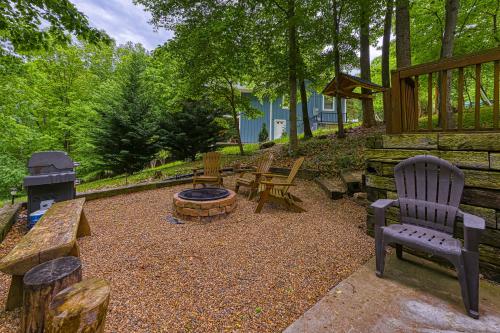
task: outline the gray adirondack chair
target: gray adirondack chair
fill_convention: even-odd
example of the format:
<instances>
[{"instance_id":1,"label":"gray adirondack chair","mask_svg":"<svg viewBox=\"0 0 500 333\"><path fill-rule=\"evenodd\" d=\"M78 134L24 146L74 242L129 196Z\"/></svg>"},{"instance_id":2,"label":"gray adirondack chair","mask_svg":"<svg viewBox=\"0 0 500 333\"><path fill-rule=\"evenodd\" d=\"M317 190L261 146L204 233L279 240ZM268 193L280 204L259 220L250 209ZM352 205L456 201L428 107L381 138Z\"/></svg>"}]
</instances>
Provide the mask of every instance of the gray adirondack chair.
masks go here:
<instances>
[{"instance_id":1,"label":"gray adirondack chair","mask_svg":"<svg viewBox=\"0 0 500 333\"><path fill-rule=\"evenodd\" d=\"M379 199L371 205L374 209L375 219L376 273L378 277L382 277L384 270L385 246L389 244L395 244L397 257L402 259L402 246L426 252L450 261L455 267L460 285L462 297L468 315L475 319L479 318L478 306L479 300L479 254L478 249L480 236L485 227L485 222L482 218L462 212L458 208L461 198L464 185L464 175L462 171L445 160L429 155L420 155L402 161L395 168L395 177L398 199L394 200L386 199ZM385 226L385 210L390 207L400 207L400 223ZM464 247L460 240L453 237L456 221L463 221L464 241Z\"/></svg>"}]
</instances>

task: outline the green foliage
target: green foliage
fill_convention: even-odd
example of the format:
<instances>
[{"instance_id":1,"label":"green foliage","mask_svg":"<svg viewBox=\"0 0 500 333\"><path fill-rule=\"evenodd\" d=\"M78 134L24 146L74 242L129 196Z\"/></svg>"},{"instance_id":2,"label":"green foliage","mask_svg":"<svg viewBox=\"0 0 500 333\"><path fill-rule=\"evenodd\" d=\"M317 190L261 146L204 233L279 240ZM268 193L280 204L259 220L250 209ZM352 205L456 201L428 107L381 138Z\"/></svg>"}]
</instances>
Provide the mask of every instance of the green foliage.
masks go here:
<instances>
[{"instance_id":1,"label":"green foliage","mask_svg":"<svg viewBox=\"0 0 500 333\"><path fill-rule=\"evenodd\" d=\"M258 138L259 143L261 143L269 140L269 134L267 130L265 122L264 124L263 122L262 127L259 133Z\"/></svg>"},{"instance_id":2,"label":"green foliage","mask_svg":"<svg viewBox=\"0 0 500 333\"><path fill-rule=\"evenodd\" d=\"M216 142L224 136L223 128L218 120L222 113L207 102L194 101L192 100L183 103L182 110L168 113L161 119L161 127L165 133L162 138L163 144L171 153L176 158L180 160L189 159L194 160L197 153L203 153L214 149Z\"/></svg>"},{"instance_id":3,"label":"green foliage","mask_svg":"<svg viewBox=\"0 0 500 333\"><path fill-rule=\"evenodd\" d=\"M49 47L52 40L64 44L69 44L71 40L71 33L89 42L97 43L102 41L109 42L110 40L106 33L91 27L86 16L77 10L75 6L68 0L40 0L36 1L24 0L4 0L0 6L0 41L6 41L10 42L16 51L27 51Z\"/></svg>"},{"instance_id":4,"label":"green foliage","mask_svg":"<svg viewBox=\"0 0 500 333\"><path fill-rule=\"evenodd\" d=\"M129 45L121 50L124 54L117 74L120 79L122 88L121 94L122 98L119 104L110 110L101 113L101 127L95 133L95 147L101 158L101 163L105 168L118 174L123 173L129 174L142 169L150 162L161 148L160 139L161 135L157 120L152 112L150 104L143 98L142 75L147 65L147 56L144 49L140 46Z\"/></svg>"}]
</instances>

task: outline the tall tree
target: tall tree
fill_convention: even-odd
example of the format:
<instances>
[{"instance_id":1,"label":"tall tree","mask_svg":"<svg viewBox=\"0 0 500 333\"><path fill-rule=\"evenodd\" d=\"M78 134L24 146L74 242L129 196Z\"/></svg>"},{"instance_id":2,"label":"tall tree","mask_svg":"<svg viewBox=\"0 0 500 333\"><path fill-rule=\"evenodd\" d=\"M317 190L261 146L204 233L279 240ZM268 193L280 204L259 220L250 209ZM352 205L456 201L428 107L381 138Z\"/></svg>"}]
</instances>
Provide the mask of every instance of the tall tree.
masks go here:
<instances>
[{"instance_id":1,"label":"tall tree","mask_svg":"<svg viewBox=\"0 0 500 333\"><path fill-rule=\"evenodd\" d=\"M445 22L442 38L440 58L443 59L449 58L453 56L454 43L459 7L459 0L446 0L445 9ZM445 103L447 118L447 124L448 128L452 128L455 126L453 118L453 112L450 101L450 93L446 97L446 105ZM440 71L439 78L440 83L444 78L448 87L447 91L451 91L451 85L452 75L451 71L448 71L445 78L441 77L443 75ZM441 85L439 85L440 101L442 97ZM439 114L441 117L441 112Z\"/></svg>"},{"instance_id":2,"label":"tall tree","mask_svg":"<svg viewBox=\"0 0 500 333\"><path fill-rule=\"evenodd\" d=\"M333 27L333 47L334 59L335 77L338 79L341 73L341 67L340 44L340 37L341 33L340 24L343 8L344 10L344 1L340 0L333 0L332 3ZM343 120L342 108L341 97L337 88L336 97L335 95L338 124L338 132L337 136L344 139L345 135Z\"/></svg>"},{"instance_id":3,"label":"tall tree","mask_svg":"<svg viewBox=\"0 0 500 333\"><path fill-rule=\"evenodd\" d=\"M371 81L370 56L370 22L371 12L370 5L371 1L367 0L360 0L359 3L360 41L360 62L361 78L368 81ZM374 114L373 99L362 98L363 122L363 127L371 127L375 125L375 116ZM371 90L362 87L362 93L367 95L371 94Z\"/></svg>"},{"instance_id":4,"label":"tall tree","mask_svg":"<svg viewBox=\"0 0 500 333\"><path fill-rule=\"evenodd\" d=\"M156 153L162 148L160 139L166 134L159 130L158 121L152 111L151 106L144 97L143 74L147 65L148 57L141 45L128 45L121 50L121 62L118 69L117 79L121 84L121 101L112 109L101 113L102 119L100 128L95 133L96 147L102 157L102 163L108 169L118 174L123 173L129 174L142 169L151 161Z\"/></svg>"},{"instance_id":5,"label":"tall tree","mask_svg":"<svg viewBox=\"0 0 500 333\"><path fill-rule=\"evenodd\" d=\"M252 118L260 114L255 108L251 107L248 97L241 92L242 86L248 83L253 66L253 52L248 31L249 19L245 6L235 3L228 3L216 1L206 3L202 6L193 7L181 1L168 1L164 6L156 7L156 1L140 0L146 7L152 11L154 23L159 26L175 30L175 36L164 48L174 57L182 76L177 78L184 82L182 86L177 84L177 89L184 90L180 94L180 102L187 99L208 99L227 113L231 118L240 153L244 154L239 125L239 117L243 116ZM179 13L178 8L186 9Z\"/></svg>"},{"instance_id":6,"label":"tall tree","mask_svg":"<svg viewBox=\"0 0 500 333\"><path fill-rule=\"evenodd\" d=\"M39 0L35 1L25 0L4 0L0 6L0 41L7 41L11 43L15 51L24 51L45 48L50 44L50 40L55 40L64 44L69 44L72 38L67 34L73 34L87 41L96 43L102 41L110 41L109 37L103 32L91 27L86 16L82 13L68 0ZM4 48L5 44L1 46L0 51Z\"/></svg>"},{"instance_id":7,"label":"tall tree","mask_svg":"<svg viewBox=\"0 0 500 333\"><path fill-rule=\"evenodd\" d=\"M381 70L382 80L382 85L387 88L391 87L390 86L390 70L389 66L390 52L390 42L392 26L392 16L394 4L394 0L386 0L386 7L384 21L383 39L382 46L381 64L382 68Z\"/></svg>"},{"instance_id":8,"label":"tall tree","mask_svg":"<svg viewBox=\"0 0 500 333\"><path fill-rule=\"evenodd\" d=\"M396 53L397 67L399 68L409 66L411 65L411 51L410 28L410 21L409 4L409 0L396 0Z\"/></svg>"},{"instance_id":9,"label":"tall tree","mask_svg":"<svg viewBox=\"0 0 500 333\"><path fill-rule=\"evenodd\" d=\"M295 0L288 0L288 7L286 12L288 36L288 67L289 93L289 97L290 113L289 117L290 121L290 133L289 149L292 154L298 149L297 122L297 71L298 57L297 34L297 20L296 15Z\"/></svg>"}]
</instances>

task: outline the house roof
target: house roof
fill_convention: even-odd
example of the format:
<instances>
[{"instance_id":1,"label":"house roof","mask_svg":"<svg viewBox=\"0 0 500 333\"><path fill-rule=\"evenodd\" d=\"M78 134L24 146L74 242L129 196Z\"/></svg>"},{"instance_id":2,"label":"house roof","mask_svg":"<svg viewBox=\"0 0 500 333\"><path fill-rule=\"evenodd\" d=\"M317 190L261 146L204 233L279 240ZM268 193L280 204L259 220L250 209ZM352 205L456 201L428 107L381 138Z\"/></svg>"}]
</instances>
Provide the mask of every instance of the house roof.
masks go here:
<instances>
[{"instance_id":1,"label":"house roof","mask_svg":"<svg viewBox=\"0 0 500 333\"><path fill-rule=\"evenodd\" d=\"M368 99L373 98L374 93L382 92L387 89L379 85L355 76L343 73L340 73L339 78L339 83L337 85L337 78L335 78L329 82L322 92L322 94L329 96L335 96L337 93L337 89L340 96L346 98ZM370 89L372 93L366 94L353 92L357 87L363 88Z\"/></svg>"}]
</instances>

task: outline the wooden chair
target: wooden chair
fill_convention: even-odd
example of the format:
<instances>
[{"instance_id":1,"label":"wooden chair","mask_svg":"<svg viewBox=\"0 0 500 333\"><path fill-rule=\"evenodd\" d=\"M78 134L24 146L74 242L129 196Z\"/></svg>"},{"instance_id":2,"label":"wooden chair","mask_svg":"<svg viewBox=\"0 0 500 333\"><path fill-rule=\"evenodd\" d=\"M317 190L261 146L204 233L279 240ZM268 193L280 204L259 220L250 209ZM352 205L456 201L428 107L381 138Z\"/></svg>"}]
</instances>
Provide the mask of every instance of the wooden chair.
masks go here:
<instances>
[{"instance_id":1,"label":"wooden chair","mask_svg":"<svg viewBox=\"0 0 500 333\"><path fill-rule=\"evenodd\" d=\"M203 155L203 168L193 168L193 188L196 188L196 184L202 184L204 187L207 184L217 184L219 187L223 185L222 171L220 167L220 163L221 155L219 152L208 152ZM203 169L203 173L199 172Z\"/></svg>"},{"instance_id":2,"label":"wooden chair","mask_svg":"<svg viewBox=\"0 0 500 333\"><path fill-rule=\"evenodd\" d=\"M250 200L257 194L258 188L262 175L268 173L272 163L274 156L271 152L267 152L260 157L254 172L241 172L236 181L235 192L238 193L240 186L250 187L248 198ZM251 174L251 178L244 178L246 174Z\"/></svg>"},{"instance_id":3,"label":"wooden chair","mask_svg":"<svg viewBox=\"0 0 500 333\"><path fill-rule=\"evenodd\" d=\"M276 174L265 174L261 175L266 179L260 181L259 188L260 197L255 213L260 213L263 207L266 202L273 202L280 203L292 210L298 212L305 212L305 209L296 204L303 201L289 192L289 188L296 185L293 182L304 160L304 156L295 161L293 166L288 176Z\"/></svg>"},{"instance_id":4,"label":"wooden chair","mask_svg":"<svg viewBox=\"0 0 500 333\"><path fill-rule=\"evenodd\" d=\"M371 205L374 209L375 217L376 271L377 277L382 277L384 272L385 245L395 244L397 257L402 259L402 246L425 252L448 260L455 266L460 284L463 301L468 314L473 318L478 318L479 265L479 253L478 249L480 236L485 227L485 219L459 211L459 206L464 186L464 175L462 171L445 160L429 155L421 155L410 158L399 163L395 168L395 177L398 199L394 200L386 199L380 199ZM385 210L390 207L400 207L400 224L385 225ZM464 242L463 246L459 239L454 238L454 232L457 221L463 222Z\"/></svg>"}]
</instances>

